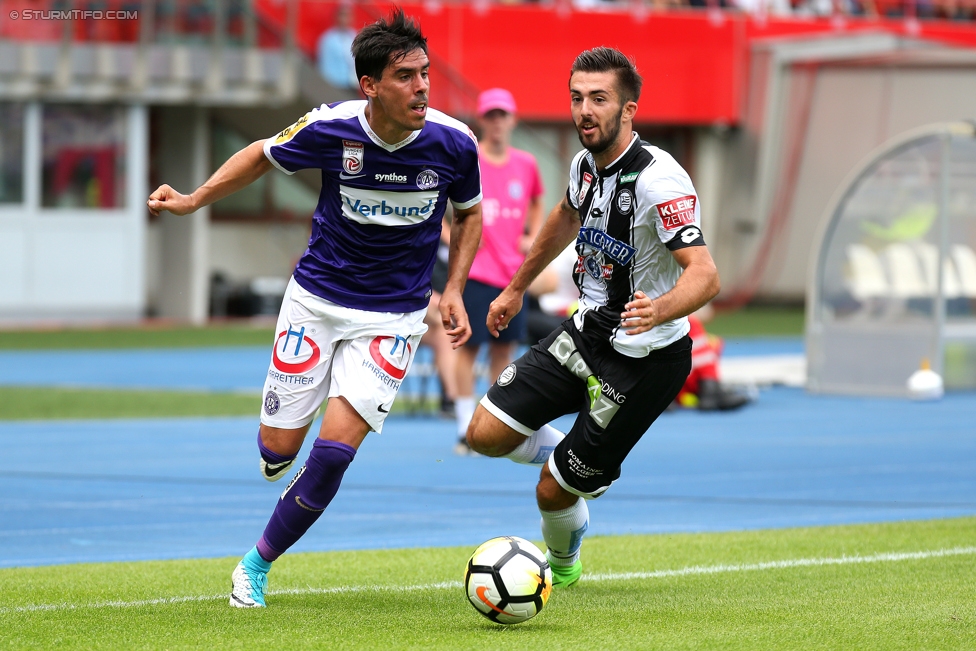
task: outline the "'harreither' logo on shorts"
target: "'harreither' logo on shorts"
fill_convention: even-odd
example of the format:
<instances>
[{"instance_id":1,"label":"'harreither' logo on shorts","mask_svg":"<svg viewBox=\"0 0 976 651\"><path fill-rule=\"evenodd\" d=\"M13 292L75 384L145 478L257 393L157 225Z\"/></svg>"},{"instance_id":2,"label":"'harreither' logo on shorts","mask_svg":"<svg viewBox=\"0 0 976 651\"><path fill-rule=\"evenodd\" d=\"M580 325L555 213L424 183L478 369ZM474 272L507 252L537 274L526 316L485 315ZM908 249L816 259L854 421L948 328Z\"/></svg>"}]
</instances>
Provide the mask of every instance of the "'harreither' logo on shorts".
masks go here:
<instances>
[{"instance_id":1,"label":"'harreither' logo on shorts","mask_svg":"<svg viewBox=\"0 0 976 651\"><path fill-rule=\"evenodd\" d=\"M280 332L273 350L273 357L272 362L275 368L284 373L296 375L304 373L311 369L318 363L321 353L318 345L311 339L305 335L305 327L295 331L290 324L287 329Z\"/></svg>"},{"instance_id":2,"label":"'harreither' logo on shorts","mask_svg":"<svg viewBox=\"0 0 976 651\"><path fill-rule=\"evenodd\" d=\"M399 383L405 376L411 356L412 348L407 338L400 335L393 336L380 336L373 339L370 343L369 349L372 360L363 360L363 365L372 368L379 378L381 372L387 376L398 389Z\"/></svg>"}]
</instances>

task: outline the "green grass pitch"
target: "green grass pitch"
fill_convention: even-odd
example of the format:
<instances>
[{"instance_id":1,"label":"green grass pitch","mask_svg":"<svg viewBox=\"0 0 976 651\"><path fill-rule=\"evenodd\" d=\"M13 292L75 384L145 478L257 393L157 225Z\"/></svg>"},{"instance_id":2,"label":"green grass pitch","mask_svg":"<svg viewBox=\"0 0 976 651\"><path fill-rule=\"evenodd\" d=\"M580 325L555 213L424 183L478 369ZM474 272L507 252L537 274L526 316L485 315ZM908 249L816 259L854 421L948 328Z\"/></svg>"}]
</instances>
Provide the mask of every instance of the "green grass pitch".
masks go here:
<instances>
[{"instance_id":1,"label":"green grass pitch","mask_svg":"<svg viewBox=\"0 0 976 651\"><path fill-rule=\"evenodd\" d=\"M272 568L267 610L238 610L228 606L229 576L237 558L0 569L0 648L117 649L550 649L972 649L976 644L976 518L735 533L592 537L584 543L585 576L575 587L555 592L539 617L512 628L491 624L466 603L460 583L469 548L443 548L341 552L286 555Z\"/></svg>"},{"instance_id":2,"label":"green grass pitch","mask_svg":"<svg viewBox=\"0 0 976 651\"><path fill-rule=\"evenodd\" d=\"M214 347L239 346L270 346L273 341L274 324L265 319L263 321L214 323L201 327L162 324L149 326L90 328L61 328L20 330L14 329L0 329L0 350L101 349ZM712 334L729 337L776 336L799 336L803 334L804 314L802 308L782 307L748 307L736 311L717 314L706 326Z\"/></svg>"}]
</instances>

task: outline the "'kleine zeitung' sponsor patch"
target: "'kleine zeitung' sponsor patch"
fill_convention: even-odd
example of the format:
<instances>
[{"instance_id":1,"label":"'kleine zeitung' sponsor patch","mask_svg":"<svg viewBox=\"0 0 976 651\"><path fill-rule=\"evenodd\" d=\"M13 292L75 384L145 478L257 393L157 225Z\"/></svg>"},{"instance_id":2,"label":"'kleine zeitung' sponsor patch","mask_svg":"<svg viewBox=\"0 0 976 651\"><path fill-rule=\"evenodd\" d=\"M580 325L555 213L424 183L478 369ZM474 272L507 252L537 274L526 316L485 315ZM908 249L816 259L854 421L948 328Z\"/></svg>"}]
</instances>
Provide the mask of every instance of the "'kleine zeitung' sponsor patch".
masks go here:
<instances>
[{"instance_id":1,"label":"'kleine zeitung' sponsor patch","mask_svg":"<svg viewBox=\"0 0 976 651\"><path fill-rule=\"evenodd\" d=\"M666 230L674 230L688 224L694 223L695 219L696 198L693 194L655 205Z\"/></svg>"}]
</instances>

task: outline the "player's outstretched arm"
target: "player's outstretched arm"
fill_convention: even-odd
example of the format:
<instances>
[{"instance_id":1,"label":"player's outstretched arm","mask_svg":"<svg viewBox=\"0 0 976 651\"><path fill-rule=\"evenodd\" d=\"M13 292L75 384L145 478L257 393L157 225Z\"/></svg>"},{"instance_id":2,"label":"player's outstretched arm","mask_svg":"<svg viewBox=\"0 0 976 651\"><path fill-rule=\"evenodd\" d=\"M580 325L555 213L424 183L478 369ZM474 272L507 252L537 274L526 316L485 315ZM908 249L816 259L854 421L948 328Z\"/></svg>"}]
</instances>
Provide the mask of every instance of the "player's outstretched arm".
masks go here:
<instances>
[{"instance_id":1,"label":"player's outstretched arm","mask_svg":"<svg viewBox=\"0 0 976 651\"><path fill-rule=\"evenodd\" d=\"M463 345L471 337L471 329L463 302L462 296L468 273L480 243L482 223L481 203L463 210L455 210L450 232L448 279L439 306L442 322L446 332L451 338L452 345L455 349Z\"/></svg>"},{"instance_id":2,"label":"player's outstretched arm","mask_svg":"<svg viewBox=\"0 0 976 651\"><path fill-rule=\"evenodd\" d=\"M564 196L558 205L551 211L529 251L524 261L509 284L490 305L486 324L489 331L495 337L506 328L511 320L521 309L524 294L530 284L577 235L581 224L578 211L571 207Z\"/></svg>"},{"instance_id":3,"label":"player's outstretched arm","mask_svg":"<svg viewBox=\"0 0 976 651\"><path fill-rule=\"evenodd\" d=\"M204 206L209 205L249 185L271 169L272 165L265 155L263 149L264 140L253 143L236 153L226 162L202 185L189 195L181 194L168 185L162 185L150 195L147 205L152 215L157 216L164 210L176 215L183 215L191 213Z\"/></svg>"},{"instance_id":4,"label":"player's outstretched arm","mask_svg":"<svg viewBox=\"0 0 976 651\"><path fill-rule=\"evenodd\" d=\"M672 254L684 270L672 290L654 299L649 298L642 290L635 291L634 299L625 305L626 311L621 314L621 322L628 335L635 335L649 330L659 324L690 314L704 305L718 294L720 287L720 280L716 267L706 246L693 246L672 251Z\"/></svg>"}]
</instances>

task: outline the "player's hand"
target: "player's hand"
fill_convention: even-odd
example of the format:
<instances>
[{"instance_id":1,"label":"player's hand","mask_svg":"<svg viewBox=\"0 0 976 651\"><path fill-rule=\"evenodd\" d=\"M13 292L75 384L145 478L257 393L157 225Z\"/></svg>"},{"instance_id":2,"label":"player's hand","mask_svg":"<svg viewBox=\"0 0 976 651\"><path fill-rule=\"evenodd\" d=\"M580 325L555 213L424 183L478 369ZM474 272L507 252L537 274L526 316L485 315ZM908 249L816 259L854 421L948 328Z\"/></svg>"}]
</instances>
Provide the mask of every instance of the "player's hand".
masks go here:
<instances>
[{"instance_id":1,"label":"player's hand","mask_svg":"<svg viewBox=\"0 0 976 651\"><path fill-rule=\"evenodd\" d=\"M486 321L486 325L490 333L497 338L502 330L506 329L509 323L522 308L523 296L521 292L517 292L507 287L506 287L496 299L490 304L488 314Z\"/></svg>"},{"instance_id":2,"label":"player's hand","mask_svg":"<svg viewBox=\"0 0 976 651\"><path fill-rule=\"evenodd\" d=\"M621 313L621 324L626 330L626 335L636 335L648 331L657 325L657 315L653 301L642 291L638 290L634 294L634 299L625 305L626 312Z\"/></svg>"},{"instance_id":3,"label":"player's hand","mask_svg":"<svg viewBox=\"0 0 976 651\"><path fill-rule=\"evenodd\" d=\"M147 202L148 209L152 215L157 216L163 211L167 211L175 215L184 215L194 211L196 209L189 195L184 195L178 192L169 186L164 184L151 194Z\"/></svg>"},{"instance_id":4,"label":"player's hand","mask_svg":"<svg viewBox=\"0 0 976 651\"><path fill-rule=\"evenodd\" d=\"M459 348L469 339L472 333L461 295L456 289L448 287L444 291L438 307L445 332L450 337L453 349Z\"/></svg>"}]
</instances>

